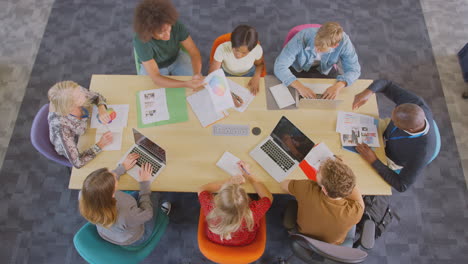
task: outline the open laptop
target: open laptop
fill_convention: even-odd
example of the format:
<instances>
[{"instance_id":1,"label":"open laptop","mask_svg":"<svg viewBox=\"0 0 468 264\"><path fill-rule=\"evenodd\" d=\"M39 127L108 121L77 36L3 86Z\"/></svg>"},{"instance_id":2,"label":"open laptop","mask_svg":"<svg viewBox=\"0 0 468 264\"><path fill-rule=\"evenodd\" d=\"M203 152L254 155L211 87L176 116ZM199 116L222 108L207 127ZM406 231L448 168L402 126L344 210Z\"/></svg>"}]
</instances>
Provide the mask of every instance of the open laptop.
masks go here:
<instances>
[{"instance_id":1,"label":"open laptop","mask_svg":"<svg viewBox=\"0 0 468 264\"><path fill-rule=\"evenodd\" d=\"M302 97L296 89L295 91L295 95L296 107L301 108L326 109L336 109L344 101L335 99L331 100L329 99L322 99L322 95L331 84L317 83L302 83L307 87L315 93L317 97L316 99L310 99Z\"/></svg>"},{"instance_id":2,"label":"open laptop","mask_svg":"<svg viewBox=\"0 0 468 264\"><path fill-rule=\"evenodd\" d=\"M127 171L128 174L138 181L139 175L139 171L141 167L144 163L151 163L153 170L151 182L155 179L166 166L166 153L164 149L146 137L135 129L133 129L133 132L135 143L125 154L119 162L121 164L130 153L138 153L140 156L137 161L136 165L131 169Z\"/></svg>"},{"instance_id":3,"label":"open laptop","mask_svg":"<svg viewBox=\"0 0 468 264\"><path fill-rule=\"evenodd\" d=\"M285 117L283 116L278 123L269 137L266 138L250 152L250 156L260 164L273 178L279 182L285 179L305 157L313 147L315 144L306 136L293 124Z\"/></svg>"}]
</instances>

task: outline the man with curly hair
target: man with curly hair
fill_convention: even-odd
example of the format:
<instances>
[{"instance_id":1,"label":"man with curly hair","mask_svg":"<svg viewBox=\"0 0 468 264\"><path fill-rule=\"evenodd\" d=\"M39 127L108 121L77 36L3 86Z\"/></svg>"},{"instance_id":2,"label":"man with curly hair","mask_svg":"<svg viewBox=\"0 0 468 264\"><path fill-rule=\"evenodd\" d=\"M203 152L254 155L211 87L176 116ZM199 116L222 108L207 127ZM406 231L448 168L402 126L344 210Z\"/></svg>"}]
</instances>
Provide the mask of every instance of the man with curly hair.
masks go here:
<instances>
[{"instance_id":1,"label":"man with curly hair","mask_svg":"<svg viewBox=\"0 0 468 264\"><path fill-rule=\"evenodd\" d=\"M356 178L350 167L337 158L324 161L320 167L317 174L317 182L310 180L286 180L281 183L281 188L286 192L294 196L297 200L291 200L287 207L283 221L283 225L288 229L296 229L300 233L325 242L339 245L345 241L345 238L354 237L353 227L360 221L364 211L364 202L360 193L356 186Z\"/></svg>"},{"instance_id":2,"label":"man with curly hair","mask_svg":"<svg viewBox=\"0 0 468 264\"><path fill-rule=\"evenodd\" d=\"M191 38L187 29L178 19L178 13L170 0L143 0L137 7L135 11L134 22L134 29L136 33L133 39L133 43L140 67L139 75L149 75L155 84L159 86L171 88L186 87L196 90L202 88L203 80L201 75L202 63L200 53L192 38ZM180 81L165 77L165 75L184 76L192 76L192 79L188 81ZM181 49L182 46L186 52Z\"/></svg>"}]
</instances>

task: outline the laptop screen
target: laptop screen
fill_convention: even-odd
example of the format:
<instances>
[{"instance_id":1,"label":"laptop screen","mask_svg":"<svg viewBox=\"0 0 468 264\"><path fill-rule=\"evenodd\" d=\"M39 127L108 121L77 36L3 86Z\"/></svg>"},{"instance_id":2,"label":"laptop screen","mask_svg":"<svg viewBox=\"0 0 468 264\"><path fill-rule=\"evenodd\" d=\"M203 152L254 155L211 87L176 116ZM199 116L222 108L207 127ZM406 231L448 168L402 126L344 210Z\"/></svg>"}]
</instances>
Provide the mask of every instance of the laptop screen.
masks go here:
<instances>
[{"instance_id":1,"label":"laptop screen","mask_svg":"<svg viewBox=\"0 0 468 264\"><path fill-rule=\"evenodd\" d=\"M150 153L155 157L165 164L166 164L166 157L165 150L146 137L135 129L133 129L134 139L136 144L141 147L143 148Z\"/></svg>"},{"instance_id":2,"label":"laptop screen","mask_svg":"<svg viewBox=\"0 0 468 264\"><path fill-rule=\"evenodd\" d=\"M283 116L272 132L271 136L277 144L293 158L299 162L301 162L309 152L313 148L315 144L306 136L293 124L285 117Z\"/></svg>"}]
</instances>

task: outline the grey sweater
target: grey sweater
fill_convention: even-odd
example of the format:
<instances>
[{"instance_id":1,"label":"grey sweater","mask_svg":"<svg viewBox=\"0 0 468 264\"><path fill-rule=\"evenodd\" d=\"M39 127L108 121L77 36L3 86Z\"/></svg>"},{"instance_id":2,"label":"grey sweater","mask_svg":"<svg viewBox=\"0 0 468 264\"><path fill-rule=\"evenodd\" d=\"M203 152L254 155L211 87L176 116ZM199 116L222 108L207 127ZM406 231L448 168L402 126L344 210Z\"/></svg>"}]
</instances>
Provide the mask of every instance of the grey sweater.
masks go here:
<instances>
[{"instance_id":1,"label":"grey sweater","mask_svg":"<svg viewBox=\"0 0 468 264\"><path fill-rule=\"evenodd\" d=\"M427 164L434 153L436 145L436 134L434 130L433 115L427 103L420 97L400 87L396 84L390 81L384 80L378 80L373 82L368 89L374 92L381 92L388 98L398 105L406 103L411 103L419 105L425 113L426 119L430 126L429 131L425 135L415 138L404 138L410 135L402 130L397 128L392 132L395 127L394 123L390 122L383 134L384 138L398 138L398 139L386 141L385 151L388 158L398 165L403 167L399 174L394 171L377 159L372 165L384 179L388 183L398 191L403 192L409 188L415 181L418 176Z\"/></svg>"},{"instance_id":2,"label":"grey sweater","mask_svg":"<svg viewBox=\"0 0 468 264\"><path fill-rule=\"evenodd\" d=\"M117 210L117 219L113 225L109 228L106 228L100 225L96 225L98 232L102 238L112 243L119 245L128 245L133 243L140 239L144 233L144 223L148 221L152 221L153 213L152 203L150 197L151 193L149 181L140 182L139 202L137 201L130 195L121 191L116 191L115 195ZM124 167L120 164L114 171L117 175L118 180L126 171Z\"/></svg>"}]
</instances>

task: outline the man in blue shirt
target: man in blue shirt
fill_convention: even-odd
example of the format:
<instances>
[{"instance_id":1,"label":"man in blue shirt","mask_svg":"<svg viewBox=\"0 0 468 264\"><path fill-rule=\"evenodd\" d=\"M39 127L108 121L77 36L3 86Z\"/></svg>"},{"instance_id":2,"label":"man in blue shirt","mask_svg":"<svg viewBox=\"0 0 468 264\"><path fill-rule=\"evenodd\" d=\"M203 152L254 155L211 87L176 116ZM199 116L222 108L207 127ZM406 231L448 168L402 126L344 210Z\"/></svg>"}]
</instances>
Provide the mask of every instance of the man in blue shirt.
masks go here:
<instances>
[{"instance_id":1,"label":"man in blue shirt","mask_svg":"<svg viewBox=\"0 0 468 264\"><path fill-rule=\"evenodd\" d=\"M281 80L285 85L294 87L303 97L310 98L316 98L316 95L308 88L298 81L296 76L291 72L290 66L297 72L310 72L315 69L324 75L330 76L333 71L335 71L334 66L340 59L344 73L336 76L337 82L328 88L323 95L323 99L334 99L339 93L341 89L352 84L360 76L361 70L356 52L348 36L337 22L327 22L319 28L307 28L300 31L289 41L275 61L274 72L277 78Z\"/></svg>"}]
</instances>

